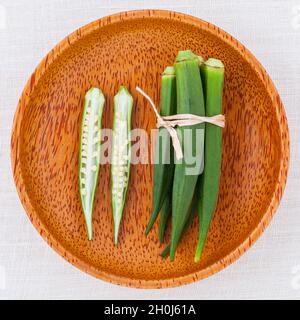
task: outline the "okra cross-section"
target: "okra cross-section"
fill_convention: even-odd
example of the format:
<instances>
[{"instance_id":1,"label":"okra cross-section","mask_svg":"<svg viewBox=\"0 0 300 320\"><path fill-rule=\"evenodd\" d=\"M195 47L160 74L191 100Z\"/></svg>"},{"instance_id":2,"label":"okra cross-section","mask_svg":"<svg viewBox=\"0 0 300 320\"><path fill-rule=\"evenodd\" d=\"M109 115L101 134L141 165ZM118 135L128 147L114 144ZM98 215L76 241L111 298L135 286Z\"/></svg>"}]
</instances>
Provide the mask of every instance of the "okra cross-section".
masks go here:
<instances>
[{"instance_id":1,"label":"okra cross-section","mask_svg":"<svg viewBox=\"0 0 300 320\"><path fill-rule=\"evenodd\" d=\"M119 228L122 218L127 192L130 173L131 147L131 138L130 134L131 128L131 118L133 102L133 99L126 87L122 86L121 87L118 93L114 98L114 111L113 130L112 151L111 174L111 192L112 208L114 224L114 241L116 245L118 241Z\"/></svg>"},{"instance_id":2,"label":"okra cross-section","mask_svg":"<svg viewBox=\"0 0 300 320\"><path fill-rule=\"evenodd\" d=\"M101 122L105 99L101 90L97 88L91 88L86 94L85 98L81 129L79 160L79 187L81 202L84 213L87 228L88 238L90 241L92 238L92 216L95 194L99 172L100 162L101 131Z\"/></svg>"}]
</instances>

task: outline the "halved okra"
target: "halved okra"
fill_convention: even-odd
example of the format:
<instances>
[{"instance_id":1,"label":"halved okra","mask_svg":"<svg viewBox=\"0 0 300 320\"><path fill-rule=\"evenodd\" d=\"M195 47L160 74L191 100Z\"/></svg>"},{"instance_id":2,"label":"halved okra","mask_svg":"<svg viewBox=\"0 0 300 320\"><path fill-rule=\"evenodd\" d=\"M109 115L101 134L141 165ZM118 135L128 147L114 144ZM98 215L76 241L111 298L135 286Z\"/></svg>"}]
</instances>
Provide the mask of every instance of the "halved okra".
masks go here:
<instances>
[{"instance_id":1,"label":"halved okra","mask_svg":"<svg viewBox=\"0 0 300 320\"><path fill-rule=\"evenodd\" d=\"M92 216L95 194L98 179L100 163L101 130L101 122L105 99L101 90L97 88L92 88L86 93L85 97L84 108L82 120L80 140L79 163L79 189L82 207L83 209L87 228L88 238L90 241L92 238Z\"/></svg>"},{"instance_id":2,"label":"halved okra","mask_svg":"<svg viewBox=\"0 0 300 320\"><path fill-rule=\"evenodd\" d=\"M111 192L112 208L114 224L114 242L117 246L118 240L119 229L123 213L127 193L130 174L131 146L131 118L133 103L133 99L125 86L121 86L119 92L114 98L114 110L113 131L112 152L111 175Z\"/></svg>"},{"instance_id":3,"label":"halved okra","mask_svg":"<svg viewBox=\"0 0 300 320\"><path fill-rule=\"evenodd\" d=\"M199 238L195 255L195 262L198 262L201 258L203 248L216 205L219 189L219 183L221 171L222 149L222 130L220 127L207 123L205 130L205 164L204 171L200 178L200 187L198 204L199 226ZM206 101L206 117L214 116L222 113L222 99L224 76L224 66L221 60L210 58L201 67L201 75L203 82L205 99Z\"/></svg>"},{"instance_id":4,"label":"halved okra","mask_svg":"<svg viewBox=\"0 0 300 320\"><path fill-rule=\"evenodd\" d=\"M160 128L159 130L155 154L152 201L152 213L145 233L148 234L153 226L162 207L167 194L171 191L174 171L174 153L173 148L171 145L169 133L165 128ZM175 72L173 67L169 66L164 71L162 75L160 106L160 114L163 116L175 115L176 111L176 85Z\"/></svg>"}]
</instances>

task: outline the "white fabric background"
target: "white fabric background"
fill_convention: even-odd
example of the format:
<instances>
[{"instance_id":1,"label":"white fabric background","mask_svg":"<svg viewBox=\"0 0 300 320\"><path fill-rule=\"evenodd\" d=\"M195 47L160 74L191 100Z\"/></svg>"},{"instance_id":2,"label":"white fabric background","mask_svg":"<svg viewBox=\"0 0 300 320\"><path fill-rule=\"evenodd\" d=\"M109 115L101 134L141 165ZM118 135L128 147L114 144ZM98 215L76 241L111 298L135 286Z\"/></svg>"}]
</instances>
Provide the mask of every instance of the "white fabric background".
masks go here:
<instances>
[{"instance_id":1,"label":"white fabric background","mask_svg":"<svg viewBox=\"0 0 300 320\"><path fill-rule=\"evenodd\" d=\"M84 0L0 0L0 254L0 298L40 298L77 299L81 298L104 299L149 299L153 298L172 299L209 299L300 298L300 184L299 180L300 172L300 104L300 0L254 0L250 1L238 0L201 1L191 0L172 1ZM91 21L106 15L121 11L142 8L161 8L184 12L200 17L217 25L226 30L248 47L266 68L278 89L284 103L289 123L291 142L291 162L287 187L279 209L270 226L254 246L235 263L223 271L205 280L178 288L158 290L136 290L109 284L86 275L68 263L54 252L42 239L30 223L20 203L15 189L10 166L10 136L13 117L18 99L28 77L42 57L60 40L75 29Z\"/></svg>"}]
</instances>

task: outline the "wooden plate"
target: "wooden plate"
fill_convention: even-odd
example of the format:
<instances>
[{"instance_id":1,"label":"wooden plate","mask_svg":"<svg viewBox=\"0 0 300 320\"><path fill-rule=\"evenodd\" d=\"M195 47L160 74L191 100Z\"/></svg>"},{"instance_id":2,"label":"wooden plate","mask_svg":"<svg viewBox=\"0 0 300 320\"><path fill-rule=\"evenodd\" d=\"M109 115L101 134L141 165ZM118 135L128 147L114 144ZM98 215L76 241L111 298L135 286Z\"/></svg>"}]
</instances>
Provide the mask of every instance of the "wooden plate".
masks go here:
<instances>
[{"instance_id":1,"label":"wooden plate","mask_svg":"<svg viewBox=\"0 0 300 320\"><path fill-rule=\"evenodd\" d=\"M280 201L286 180L289 160L289 136L287 122L282 102L271 80L261 65L246 48L231 36L214 25L187 15L168 11L142 10L122 13L103 18L79 29L59 43L40 63L30 78L20 99L14 119L11 144L12 169L19 196L30 219L43 238L64 258L85 272L107 281L132 287L156 288L177 286L204 278L222 269L234 261L252 245L269 223ZM162 248L157 239L157 224L147 239L144 233L151 209L152 166L141 164L132 166L131 182L118 247L113 246L113 227L109 189L110 184L109 165L102 165L96 197L93 222L94 230L94 241L88 242L79 197L77 180L79 131L85 91L92 86L100 86L107 97L102 127L112 128L113 97L121 84L127 85L134 97L133 128L145 128L149 132L155 125L155 117L149 105L135 90L136 85L141 86L159 104L160 86L160 76L165 66L172 64L178 50L189 48L206 58L213 56L223 60L226 68L224 99L223 109L226 115L226 127L223 132L223 151L222 174L218 203L201 263L195 264L193 259L197 236L197 221L195 221L177 252L176 261L172 263L159 257Z\"/></svg>"}]
</instances>

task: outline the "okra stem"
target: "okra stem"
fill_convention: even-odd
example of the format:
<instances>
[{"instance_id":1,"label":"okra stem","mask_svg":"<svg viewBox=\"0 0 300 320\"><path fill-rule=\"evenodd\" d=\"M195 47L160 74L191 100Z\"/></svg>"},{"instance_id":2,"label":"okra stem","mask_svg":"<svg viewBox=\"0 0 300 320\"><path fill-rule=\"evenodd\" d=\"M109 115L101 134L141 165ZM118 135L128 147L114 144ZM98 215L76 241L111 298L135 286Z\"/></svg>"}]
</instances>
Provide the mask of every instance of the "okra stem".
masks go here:
<instances>
[{"instance_id":1,"label":"okra stem","mask_svg":"<svg viewBox=\"0 0 300 320\"><path fill-rule=\"evenodd\" d=\"M126 87L121 86L119 92L114 98L114 110L113 131L112 152L111 175L111 190L112 208L114 224L114 242L117 246L118 240L119 229L123 213L127 193L130 174L131 146L131 138L130 134L131 128L131 118L133 103L133 99Z\"/></svg>"},{"instance_id":2,"label":"okra stem","mask_svg":"<svg viewBox=\"0 0 300 320\"><path fill-rule=\"evenodd\" d=\"M200 187L198 207L199 223L199 238L195 255L195 263L200 260L212 217L214 212L218 196L220 175L221 171L222 141L222 130L220 127L210 124L206 124L205 135L205 165L203 174L200 178ZM222 113L222 98L224 75L224 65L220 60L209 58L201 68L201 75L203 80L206 103L206 116L213 116Z\"/></svg>"},{"instance_id":3,"label":"okra stem","mask_svg":"<svg viewBox=\"0 0 300 320\"><path fill-rule=\"evenodd\" d=\"M80 141L79 164L79 187L81 203L84 213L87 228L88 238L90 241L92 238L92 216L95 194L99 172L100 162L101 131L101 123L102 115L105 99L103 94L99 88L92 88L85 94L85 100L82 120Z\"/></svg>"}]
</instances>

